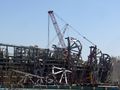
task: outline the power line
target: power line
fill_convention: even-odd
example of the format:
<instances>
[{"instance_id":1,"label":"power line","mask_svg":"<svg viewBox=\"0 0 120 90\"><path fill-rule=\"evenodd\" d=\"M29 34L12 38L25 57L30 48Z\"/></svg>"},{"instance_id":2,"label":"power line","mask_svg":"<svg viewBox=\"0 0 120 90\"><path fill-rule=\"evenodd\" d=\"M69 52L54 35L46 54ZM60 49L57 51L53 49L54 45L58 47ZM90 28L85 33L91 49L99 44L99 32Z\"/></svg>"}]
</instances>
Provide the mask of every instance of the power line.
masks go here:
<instances>
[{"instance_id":1,"label":"power line","mask_svg":"<svg viewBox=\"0 0 120 90\"><path fill-rule=\"evenodd\" d=\"M50 22L49 15L48 16L48 48L49 50L50 42L50 29L49 31L50 24L49 26Z\"/></svg>"}]
</instances>

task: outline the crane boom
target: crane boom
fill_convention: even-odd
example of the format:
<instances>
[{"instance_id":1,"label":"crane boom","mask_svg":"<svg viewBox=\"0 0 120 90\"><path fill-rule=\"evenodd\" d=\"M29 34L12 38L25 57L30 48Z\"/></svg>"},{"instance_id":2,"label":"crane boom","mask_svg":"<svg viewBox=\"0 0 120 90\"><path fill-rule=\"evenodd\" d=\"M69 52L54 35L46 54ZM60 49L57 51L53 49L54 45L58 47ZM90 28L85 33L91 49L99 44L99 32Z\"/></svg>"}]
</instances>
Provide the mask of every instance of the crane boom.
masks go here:
<instances>
[{"instance_id":1,"label":"crane boom","mask_svg":"<svg viewBox=\"0 0 120 90\"><path fill-rule=\"evenodd\" d=\"M48 11L48 13L51 18L52 22L57 34L60 44L62 47L62 48L66 48L65 42L64 41L63 36L58 25L55 17L53 11Z\"/></svg>"},{"instance_id":2,"label":"crane boom","mask_svg":"<svg viewBox=\"0 0 120 90\"><path fill-rule=\"evenodd\" d=\"M64 29L62 33L63 38L64 36L64 35L67 29L68 25L67 23L64 27ZM60 42L58 42L58 45L60 45Z\"/></svg>"}]
</instances>

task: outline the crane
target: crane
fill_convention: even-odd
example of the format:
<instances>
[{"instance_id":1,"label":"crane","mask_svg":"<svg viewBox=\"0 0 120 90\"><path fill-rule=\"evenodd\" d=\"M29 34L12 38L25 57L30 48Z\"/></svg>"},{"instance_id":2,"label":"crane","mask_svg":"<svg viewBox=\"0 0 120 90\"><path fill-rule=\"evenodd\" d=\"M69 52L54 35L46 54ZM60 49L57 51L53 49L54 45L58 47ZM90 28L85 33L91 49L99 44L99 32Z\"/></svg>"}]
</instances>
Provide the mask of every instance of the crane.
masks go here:
<instances>
[{"instance_id":1,"label":"crane","mask_svg":"<svg viewBox=\"0 0 120 90\"><path fill-rule=\"evenodd\" d=\"M57 34L60 44L62 47L62 48L66 48L66 45L64 41L63 36L58 25L55 17L53 11L48 11L48 13L51 18L52 22Z\"/></svg>"},{"instance_id":2,"label":"crane","mask_svg":"<svg viewBox=\"0 0 120 90\"><path fill-rule=\"evenodd\" d=\"M64 35L67 29L68 25L69 24L65 24L64 29L62 33L63 38L64 36ZM60 45L60 42L58 42L58 45Z\"/></svg>"}]
</instances>

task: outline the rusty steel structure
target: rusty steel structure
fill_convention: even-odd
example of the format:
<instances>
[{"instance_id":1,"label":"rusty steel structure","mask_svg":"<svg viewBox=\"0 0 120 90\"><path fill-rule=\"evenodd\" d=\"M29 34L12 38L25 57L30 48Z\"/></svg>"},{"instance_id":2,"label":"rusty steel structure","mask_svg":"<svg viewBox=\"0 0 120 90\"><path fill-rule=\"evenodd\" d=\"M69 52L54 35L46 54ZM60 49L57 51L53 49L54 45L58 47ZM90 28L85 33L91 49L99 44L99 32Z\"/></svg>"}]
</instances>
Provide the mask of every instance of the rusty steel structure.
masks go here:
<instances>
[{"instance_id":1,"label":"rusty steel structure","mask_svg":"<svg viewBox=\"0 0 120 90\"><path fill-rule=\"evenodd\" d=\"M56 21L52 10L47 13L50 15L57 33L59 40L60 43L62 47L58 47L57 45L53 45L53 50L40 48L37 46L19 46L6 44L0 43L0 84L1 86L10 87L38 87L42 85L74 85L72 84L81 85L90 85L94 86L99 84L102 83L108 83L110 80L110 72L112 65L110 56L107 54L102 53L102 51L98 50L96 45L90 46L90 54L88 55L88 59L87 61L83 61L81 54L82 50L82 46L81 42L77 39L73 37L67 37L66 36L67 44L65 44L64 40Z\"/></svg>"},{"instance_id":2,"label":"rusty steel structure","mask_svg":"<svg viewBox=\"0 0 120 90\"><path fill-rule=\"evenodd\" d=\"M39 48L36 46L27 46L29 47L23 46L19 46L4 44L0 43L0 84L9 87L19 87L33 86L33 87L41 85L57 85L61 84L70 85L75 84L80 85L96 85L100 83L104 83L108 81L108 76L110 75L110 71L111 65L110 57L108 54L104 54L100 52L97 52L97 47L95 46L91 46L90 49L90 53L88 57L88 61L86 62L82 61L81 55L82 47L80 41L69 37L67 38L68 44L67 48L60 48L56 46L53 46L54 50L44 49Z\"/></svg>"}]
</instances>

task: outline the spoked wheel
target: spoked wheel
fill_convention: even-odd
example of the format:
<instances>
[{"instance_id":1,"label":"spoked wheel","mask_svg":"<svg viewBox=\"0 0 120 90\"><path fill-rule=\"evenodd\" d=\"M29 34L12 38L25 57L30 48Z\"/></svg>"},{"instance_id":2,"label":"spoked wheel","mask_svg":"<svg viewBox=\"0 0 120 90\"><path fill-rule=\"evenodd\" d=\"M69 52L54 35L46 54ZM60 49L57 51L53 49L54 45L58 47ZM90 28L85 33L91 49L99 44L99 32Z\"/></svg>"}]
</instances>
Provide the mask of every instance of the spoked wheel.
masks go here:
<instances>
[{"instance_id":1,"label":"spoked wheel","mask_svg":"<svg viewBox=\"0 0 120 90\"><path fill-rule=\"evenodd\" d=\"M109 76L108 74L111 74L109 72L111 69L111 57L107 54L102 54L101 58L100 56L99 69L99 75L98 73L99 77L99 80L103 83L106 81Z\"/></svg>"}]
</instances>

